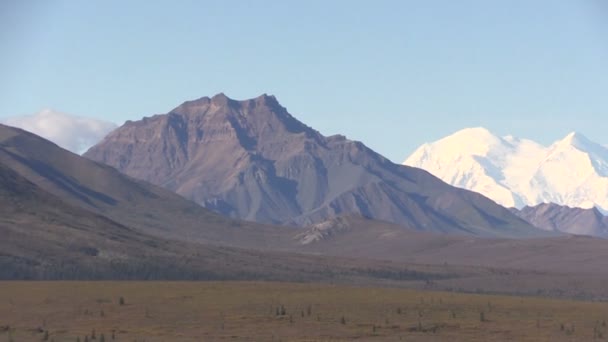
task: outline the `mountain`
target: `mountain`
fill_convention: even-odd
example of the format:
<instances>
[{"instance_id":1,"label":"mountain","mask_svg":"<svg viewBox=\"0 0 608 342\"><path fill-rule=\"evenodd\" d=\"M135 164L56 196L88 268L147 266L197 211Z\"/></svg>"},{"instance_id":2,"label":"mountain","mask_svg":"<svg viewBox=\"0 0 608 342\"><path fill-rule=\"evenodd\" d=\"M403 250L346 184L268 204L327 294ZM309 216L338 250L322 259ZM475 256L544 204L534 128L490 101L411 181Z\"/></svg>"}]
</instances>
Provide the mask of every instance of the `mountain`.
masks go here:
<instances>
[{"instance_id":1,"label":"mountain","mask_svg":"<svg viewBox=\"0 0 608 342\"><path fill-rule=\"evenodd\" d=\"M197 273L180 263L177 249L167 242L137 233L132 229L104 217L64 202L60 198L45 191L20 175L5 164L0 163L0 243L0 279L131 279L154 278L160 275L178 275L188 278Z\"/></svg>"},{"instance_id":2,"label":"mountain","mask_svg":"<svg viewBox=\"0 0 608 342\"><path fill-rule=\"evenodd\" d=\"M166 189L129 177L106 165L94 162L63 149L49 141L26 131L0 124L0 163L28 181L67 204L107 218L124 226L132 228L146 234L185 241L195 240L199 242L265 248L270 243L281 239L281 228L227 219L188 200Z\"/></svg>"},{"instance_id":3,"label":"mountain","mask_svg":"<svg viewBox=\"0 0 608 342\"><path fill-rule=\"evenodd\" d=\"M114 169L73 154L42 138L21 129L0 125L0 245L0 279L148 279L219 280L230 279L298 281L328 281L376 283L386 283L384 274L403 273L403 267L381 262L296 254L297 248L292 229L231 220L213 213L169 191L124 175ZM418 271L406 279L432 276Z\"/></svg>"},{"instance_id":4,"label":"mountain","mask_svg":"<svg viewBox=\"0 0 608 342\"><path fill-rule=\"evenodd\" d=\"M256 280L295 281L325 281L351 283L386 284L385 274L399 274L408 268L380 261L376 262L332 257L305 255L267 250L263 251L165 239L147 234L66 202L23 177L9 166L0 161L0 267L0 280L52 280L73 279L90 280L110 279L129 280ZM400 280L412 280L434 277L433 273L413 272Z\"/></svg>"},{"instance_id":5,"label":"mountain","mask_svg":"<svg viewBox=\"0 0 608 342\"><path fill-rule=\"evenodd\" d=\"M514 208L511 210L517 215L539 228L551 231L557 231L572 234L583 235L600 236L604 237L608 236L608 217L604 216L598 209L594 208L589 209L575 208L549 203L544 203L536 206L527 206L519 210Z\"/></svg>"},{"instance_id":6,"label":"mountain","mask_svg":"<svg viewBox=\"0 0 608 342\"><path fill-rule=\"evenodd\" d=\"M579 133L570 133L563 139L547 147L530 140L516 138L511 136L499 137L483 128L471 128L462 130L435 142L423 145L405 160L403 164L424 169L452 185L478 192L494 200L503 206L521 208L542 203L553 203L572 207L589 208L596 207L603 212L608 212L608 148L591 141Z\"/></svg>"},{"instance_id":7,"label":"mountain","mask_svg":"<svg viewBox=\"0 0 608 342\"><path fill-rule=\"evenodd\" d=\"M54 142L60 146L73 152L80 154L84 152L90 147L98 142L108 133L118 126L114 123L98 119L71 115L59 112L49 109L45 109L33 115L9 117L1 120L1 123L11 126L21 128Z\"/></svg>"},{"instance_id":8,"label":"mountain","mask_svg":"<svg viewBox=\"0 0 608 342\"><path fill-rule=\"evenodd\" d=\"M264 95L246 101L236 101L222 94L183 103L168 113L127 122L85 153L85 157L110 165L130 176L162 186L226 216L265 223L306 226L339 216L352 214L395 223L419 230L493 236L521 237L539 234L538 230L488 199L475 193L451 187L423 170L394 164L360 143L338 135L326 137L297 120L272 96Z\"/></svg>"},{"instance_id":9,"label":"mountain","mask_svg":"<svg viewBox=\"0 0 608 342\"><path fill-rule=\"evenodd\" d=\"M0 125L0 279L81 279L266 280L343 283L365 285L382 285L451 290L554 295L593 299L606 298L606 240L577 237L554 237L531 239L495 239L415 231L392 223L366 219L356 215L340 216L300 229L231 220L213 213L169 191L142 181L137 181L111 168L71 153L44 139L22 130Z\"/></svg>"}]
</instances>

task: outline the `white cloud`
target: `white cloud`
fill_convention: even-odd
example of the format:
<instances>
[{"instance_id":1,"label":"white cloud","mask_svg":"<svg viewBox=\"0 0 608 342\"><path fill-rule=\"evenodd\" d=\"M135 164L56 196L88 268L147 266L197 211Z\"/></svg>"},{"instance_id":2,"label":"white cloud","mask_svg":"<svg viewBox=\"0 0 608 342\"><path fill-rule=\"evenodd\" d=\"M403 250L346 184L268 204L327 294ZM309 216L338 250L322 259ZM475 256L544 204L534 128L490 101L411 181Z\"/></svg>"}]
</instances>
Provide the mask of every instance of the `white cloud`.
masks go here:
<instances>
[{"instance_id":1,"label":"white cloud","mask_svg":"<svg viewBox=\"0 0 608 342\"><path fill-rule=\"evenodd\" d=\"M84 153L87 149L97 143L111 131L118 126L114 123L92 118L79 117L66 114L47 109L33 115L4 118L0 119L2 123L29 131L51 141L60 146L75 153L80 154Z\"/></svg>"}]
</instances>

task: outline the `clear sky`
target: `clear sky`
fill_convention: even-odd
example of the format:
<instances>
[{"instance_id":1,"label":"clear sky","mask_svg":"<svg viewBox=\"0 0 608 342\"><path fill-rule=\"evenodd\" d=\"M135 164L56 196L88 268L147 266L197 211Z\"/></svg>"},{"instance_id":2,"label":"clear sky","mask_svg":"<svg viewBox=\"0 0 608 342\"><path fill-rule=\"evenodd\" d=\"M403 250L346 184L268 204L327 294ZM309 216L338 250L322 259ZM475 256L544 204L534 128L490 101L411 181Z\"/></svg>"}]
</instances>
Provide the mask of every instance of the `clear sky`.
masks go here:
<instances>
[{"instance_id":1,"label":"clear sky","mask_svg":"<svg viewBox=\"0 0 608 342\"><path fill-rule=\"evenodd\" d=\"M223 92L235 99L247 99L264 93L273 94L297 118L327 135L339 133L360 141L399 163L420 144L437 139L465 127L483 126L501 135L510 134L549 143L575 130L602 144L608 142L608 2L600 0L410 1L186 1L111 1L0 0L0 117L31 114L47 107L72 114L109 119L117 123L168 111L184 101Z\"/></svg>"}]
</instances>

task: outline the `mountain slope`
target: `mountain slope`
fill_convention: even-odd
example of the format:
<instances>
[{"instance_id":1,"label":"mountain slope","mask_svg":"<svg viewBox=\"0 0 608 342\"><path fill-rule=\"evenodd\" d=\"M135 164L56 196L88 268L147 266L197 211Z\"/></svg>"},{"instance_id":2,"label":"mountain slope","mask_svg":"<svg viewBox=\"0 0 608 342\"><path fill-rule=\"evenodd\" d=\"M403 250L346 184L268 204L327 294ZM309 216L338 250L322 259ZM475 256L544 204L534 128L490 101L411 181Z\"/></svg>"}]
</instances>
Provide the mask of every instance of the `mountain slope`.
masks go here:
<instances>
[{"instance_id":1,"label":"mountain slope","mask_svg":"<svg viewBox=\"0 0 608 342\"><path fill-rule=\"evenodd\" d=\"M597 207L604 212L608 211L608 149L591 141L579 133L572 133L547 148L530 140L511 137L497 137L482 127L463 130L433 143L423 145L404 161L404 165L423 168L450 184L478 192L505 206L521 208L527 205L532 206L542 203L553 203L575 207L588 208Z\"/></svg>"},{"instance_id":2,"label":"mountain slope","mask_svg":"<svg viewBox=\"0 0 608 342\"><path fill-rule=\"evenodd\" d=\"M532 270L574 274L578 273L607 274L605 261L608 256L608 240L584 236L555 236L547 238L525 239L493 239L405 230L401 227L387 222L372 221L357 217L342 217L309 227L298 233L294 238L300 246L300 250L309 253L338 256L357 256L357 258L390 260L398 263L402 262L439 265L468 265L507 269Z\"/></svg>"},{"instance_id":3,"label":"mountain slope","mask_svg":"<svg viewBox=\"0 0 608 342\"><path fill-rule=\"evenodd\" d=\"M0 279L94 279L98 278L135 279L154 277L171 269L169 265L173 264L174 275L180 274L185 277L193 276L192 269L184 268L179 264L176 251L168 242L143 235L105 217L66 203L22 177L9 167L0 163L0 244Z\"/></svg>"},{"instance_id":4,"label":"mountain slope","mask_svg":"<svg viewBox=\"0 0 608 342\"><path fill-rule=\"evenodd\" d=\"M551 238L504 240L433 234L413 231L397 225L353 216L335 218L322 224L298 230L229 220L218 216L170 192L143 182L137 182L109 167L103 166L61 149L50 142L18 129L0 125L0 279L229 279L302 281L423 287L516 293L544 293L592 298L604 298L606 240ZM107 193L100 184L121 186L107 188ZM148 227L154 220L157 228ZM573 277L583 284L572 283ZM168 240L157 235L173 237Z\"/></svg>"},{"instance_id":5,"label":"mountain slope","mask_svg":"<svg viewBox=\"0 0 608 342\"><path fill-rule=\"evenodd\" d=\"M99 141L109 132L118 126L114 123L92 118L75 116L62 113L49 109L45 109L35 114L27 116L18 116L0 119L1 123L26 130L51 141L66 149L79 154L84 152L90 147Z\"/></svg>"},{"instance_id":6,"label":"mountain slope","mask_svg":"<svg viewBox=\"0 0 608 342\"><path fill-rule=\"evenodd\" d=\"M353 214L392 222L420 230L492 236L524 236L539 234L532 226L480 195L451 187L424 171L394 164L360 143L338 136L326 137L295 119L271 96L264 95L247 101L235 101L221 93L211 98L206 97L186 102L164 115L157 115L134 122L128 122L85 153L85 157L108 164L133 177L148 181L174 191L206 207L231 217L266 223L307 225L346 214Z\"/></svg>"},{"instance_id":7,"label":"mountain slope","mask_svg":"<svg viewBox=\"0 0 608 342\"><path fill-rule=\"evenodd\" d=\"M301 281L329 281L379 283L387 282L382 275L402 272L403 268L389 263L305 255L282 252L296 249L292 230L281 227L273 227L227 220L170 192L142 182L136 182L106 166L102 166L66 151L47 141L25 131L0 125L0 262L0 279L149 279L216 280L231 279ZM104 184L119 184L123 189L110 189L106 192L95 192L86 172L91 172ZM149 220L138 216L150 216L153 212L160 226L171 219L177 219L163 234L144 225ZM196 226L187 226L188 219L201 219ZM413 272L410 278L431 276L421 272ZM250 248L234 248L217 244L242 245ZM178 214L187 218L179 220L171 210L179 210ZM131 211L132 217L126 220L123 211ZM129 198L120 197L121 191L131 193ZM162 238L157 235L165 235L187 241ZM43 163L57 159L57 164ZM134 223L136 229L124 223ZM126 207L119 210L113 205Z\"/></svg>"},{"instance_id":8,"label":"mountain slope","mask_svg":"<svg viewBox=\"0 0 608 342\"><path fill-rule=\"evenodd\" d=\"M598 236L608 237L608 217L604 216L595 208L590 209L574 208L558 205L551 203L544 203L536 206L527 206L519 210L515 208L511 209L515 214L539 228L551 231L557 231L572 234Z\"/></svg>"},{"instance_id":9,"label":"mountain slope","mask_svg":"<svg viewBox=\"0 0 608 342\"><path fill-rule=\"evenodd\" d=\"M0 125L0 163L42 189L72 206L81 208L147 234L187 241L194 240L202 242L265 248L270 244L283 240L281 228L231 220L214 213L168 190L129 177L106 165L97 163L69 152L42 138L21 129Z\"/></svg>"},{"instance_id":10,"label":"mountain slope","mask_svg":"<svg viewBox=\"0 0 608 342\"><path fill-rule=\"evenodd\" d=\"M60 198L47 192L18 174L8 166L0 162L0 258L0 280L82 279L87 280L111 279L214 280L227 280L334 281L353 283L360 281L379 284L387 282L381 274L403 272L404 266L396 267L390 263L294 254L274 251L260 251L170 240L148 235L76 206L66 203ZM405 280L433 277L433 273L411 272L411 276Z\"/></svg>"}]
</instances>

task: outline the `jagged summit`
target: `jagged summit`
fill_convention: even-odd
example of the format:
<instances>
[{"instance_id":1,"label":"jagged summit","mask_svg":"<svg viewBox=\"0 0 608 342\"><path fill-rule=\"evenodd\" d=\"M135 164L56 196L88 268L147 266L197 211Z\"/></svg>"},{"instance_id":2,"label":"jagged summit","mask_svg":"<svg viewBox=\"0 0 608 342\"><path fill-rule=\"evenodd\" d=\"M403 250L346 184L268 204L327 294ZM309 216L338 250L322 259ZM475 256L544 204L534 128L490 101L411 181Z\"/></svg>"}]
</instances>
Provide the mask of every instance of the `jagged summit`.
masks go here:
<instances>
[{"instance_id":1,"label":"jagged summit","mask_svg":"<svg viewBox=\"0 0 608 342\"><path fill-rule=\"evenodd\" d=\"M135 122L117 129L84 155L89 158L108 164L131 176L159 184L226 216L267 223L309 225L347 214L352 214L396 223L422 230L452 232L491 236L509 236L534 234L535 229L500 206L479 195L451 187L424 171L394 164L360 143L340 136L327 137L296 119L272 96L264 94L255 98L239 101L230 99L223 93L212 97L185 102L167 114Z\"/></svg>"},{"instance_id":2,"label":"jagged summit","mask_svg":"<svg viewBox=\"0 0 608 342\"><path fill-rule=\"evenodd\" d=\"M542 203L535 206L526 206L520 210L514 212L519 216L538 227L546 230L581 235L586 235L608 237L608 217L606 217L596 208L585 209L576 207L564 206L553 203Z\"/></svg>"},{"instance_id":3,"label":"jagged summit","mask_svg":"<svg viewBox=\"0 0 608 342\"><path fill-rule=\"evenodd\" d=\"M564 138L554 143L553 146L560 147L573 147L582 150L594 144L586 137L581 133L574 131L565 136Z\"/></svg>"}]
</instances>

